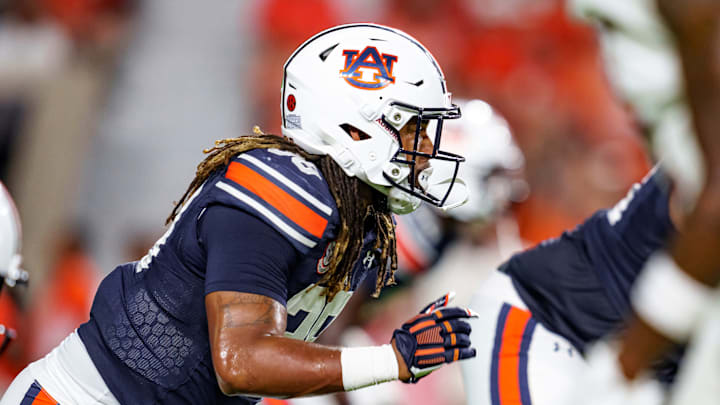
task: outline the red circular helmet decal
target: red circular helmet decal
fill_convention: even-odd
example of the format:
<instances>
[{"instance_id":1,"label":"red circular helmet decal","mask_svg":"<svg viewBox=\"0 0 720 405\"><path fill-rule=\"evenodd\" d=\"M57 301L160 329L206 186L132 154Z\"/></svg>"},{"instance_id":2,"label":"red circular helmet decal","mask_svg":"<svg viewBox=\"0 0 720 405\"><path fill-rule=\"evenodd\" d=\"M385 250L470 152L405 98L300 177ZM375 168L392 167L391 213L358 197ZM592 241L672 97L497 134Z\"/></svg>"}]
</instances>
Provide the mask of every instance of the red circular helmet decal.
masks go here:
<instances>
[{"instance_id":1,"label":"red circular helmet decal","mask_svg":"<svg viewBox=\"0 0 720 405\"><path fill-rule=\"evenodd\" d=\"M295 96L291 94L287 98L287 107L289 111L294 111L294 110L296 106L296 101Z\"/></svg>"}]
</instances>

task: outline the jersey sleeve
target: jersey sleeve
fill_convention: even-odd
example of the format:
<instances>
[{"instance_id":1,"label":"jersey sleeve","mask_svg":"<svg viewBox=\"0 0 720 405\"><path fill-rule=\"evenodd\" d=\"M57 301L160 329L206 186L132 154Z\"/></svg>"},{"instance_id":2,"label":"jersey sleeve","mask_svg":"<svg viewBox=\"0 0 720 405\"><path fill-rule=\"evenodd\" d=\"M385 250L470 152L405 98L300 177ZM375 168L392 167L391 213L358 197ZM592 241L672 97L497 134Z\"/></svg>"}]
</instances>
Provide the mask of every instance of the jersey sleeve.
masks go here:
<instances>
[{"instance_id":1,"label":"jersey sleeve","mask_svg":"<svg viewBox=\"0 0 720 405\"><path fill-rule=\"evenodd\" d=\"M604 229L597 233L604 236L606 246L621 243L644 261L654 251L664 246L675 231L675 227L670 217L670 210L669 205L671 189L671 183L659 165L654 167L642 181L633 185L625 197L612 208L604 211L604 219L593 225Z\"/></svg>"},{"instance_id":2,"label":"jersey sleeve","mask_svg":"<svg viewBox=\"0 0 720 405\"><path fill-rule=\"evenodd\" d=\"M670 183L659 168L654 168L643 181L633 186L624 199L610 209L598 211L574 230L563 233L560 237L543 242L533 248L515 255L499 269L511 276L516 290L535 317L549 329L566 337L582 352L587 343L617 329L631 310L629 295L633 284L648 257L655 251L665 245L675 231L669 215Z\"/></svg>"},{"instance_id":3,"label":"jersey sleeve","mask_svg":"<svg viewBox=\"0 0 720 405\"><path fill-rule=\"evenodd\" d=\"M321 240L334 232L334 226L337 222L337 209L327 184L317 168L314 164L293 153L274 149L256 149L238 155L229 164L224 174L215 184L217 201L225 205L237 207L255 216L274 229L285 238L300 252L304 254L315 248Z\"/></svg>"},{"instance_id":4,"label":"jersey sleeve","mask_svg":"<svg viewBox=\"0 0 720 405\"><path fill-rule=\"evenodd\" d=\"M298 253L288 241L274 229L256 217L235 208L219 205L210 205L200 217L199 240L206 250L207 256L205 287L205 294L217 291L233 291L257 294L267 296L285 305L288 293L287 288L288 273L296 261Z\"/></svg>"}]
</instances>

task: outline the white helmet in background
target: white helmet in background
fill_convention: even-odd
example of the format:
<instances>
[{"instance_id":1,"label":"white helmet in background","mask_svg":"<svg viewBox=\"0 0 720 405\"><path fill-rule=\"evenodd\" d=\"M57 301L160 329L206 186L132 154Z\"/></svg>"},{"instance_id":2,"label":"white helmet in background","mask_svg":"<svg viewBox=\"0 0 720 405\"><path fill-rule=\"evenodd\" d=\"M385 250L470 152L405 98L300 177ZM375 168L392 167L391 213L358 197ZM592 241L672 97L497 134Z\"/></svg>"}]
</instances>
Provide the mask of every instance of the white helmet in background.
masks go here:
<instances>
[{"instance_id":1,"label":"white helmet in background","mask_svg":"<svg viewBox=\"0 0 720 405\"><path fill-rule=\"evenodd\" d=\"M21 260L20 252L21 242L21 227L19 217L15 206L8 192L2 183L0 183L0 275L8 286L13 286L18 282L26 282L28 279L28 274L20 268Z\"/></svg>"},{"instance_id":2,"label":"white helmet in background","mask_svg":"<svg viewBox=\"0 0 720 405\"><path fill-rule=\"evenodd\" d=\"M478 99L457 101L463 112L463 119L446 123L443 140L445 145L449 151L464 153L466 160L459 170L459 176L466 181L469 191L469 200L465 205L447 211L448 215L462 222L483 221L491 220L506 208L510 201L518 202L524 199L528 192L527 183L518 176L524 165L524 156L515 143L508 122L487 103ZM451 171L455 168L443 163L440 163L435 166L433 175Z\"/></svg>"},{"instance_id":3,"label":"white helmet in background","mask_svg":"<svg viewBox=\"0 0 720 405\"><path fill-rule=\"evenodd\" d=\"M415 164L418 157L428 157L431 165L440 160L450 162L456 169L463 160L462 156L439 150L444 120L460 118L460 109L451 102L451 95L447 90L444 75L434 58L426 48L406 33L389 27L372 24L350 24L331 28L316 35L304 43L293 53L285 64L282 91L282 133L310 153L328 155L350 176L355 176L386 195L392 211L401 214L413 211L423 200L441 208L462 205L468 196L464 187L454 187L457 169L450 177L430 183L429 179L432 169L426 169L415 178ZM401 145L398 133L411 119L417 122L414 145ZM428 154L418 151L422 123L428 123L427 132L434 146L433 152ZM350 135L350 130L358 131L360 139L355 141Z\"/></svg>"}]
</instances>

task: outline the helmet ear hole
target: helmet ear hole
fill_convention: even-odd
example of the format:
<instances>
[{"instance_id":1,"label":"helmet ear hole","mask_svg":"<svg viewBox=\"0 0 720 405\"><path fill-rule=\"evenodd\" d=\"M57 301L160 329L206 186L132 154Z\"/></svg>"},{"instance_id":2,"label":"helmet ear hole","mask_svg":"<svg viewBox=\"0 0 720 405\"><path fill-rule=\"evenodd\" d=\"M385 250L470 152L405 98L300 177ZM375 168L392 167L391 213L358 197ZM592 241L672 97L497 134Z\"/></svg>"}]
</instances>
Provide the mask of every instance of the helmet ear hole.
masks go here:
<instances>
[{"instance_id":1,"label":"helmet ear hole","mask_svg":"<svg viewBox=\"0 0 720 405\"><path fill-rule=\"evenodd\" d=\"M353 140L357 141L369 139L372 137L366 133L347 123L341 125L340 126Z\"/></svg>"}]
</instances>

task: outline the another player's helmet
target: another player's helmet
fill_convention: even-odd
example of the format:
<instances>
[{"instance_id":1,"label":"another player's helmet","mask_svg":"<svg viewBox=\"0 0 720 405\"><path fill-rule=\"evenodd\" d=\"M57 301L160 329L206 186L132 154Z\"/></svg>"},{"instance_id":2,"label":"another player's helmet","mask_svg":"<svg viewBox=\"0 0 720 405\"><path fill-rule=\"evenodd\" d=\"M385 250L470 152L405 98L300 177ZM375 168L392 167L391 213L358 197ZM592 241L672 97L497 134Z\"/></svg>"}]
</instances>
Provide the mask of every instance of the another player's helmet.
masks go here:
<instances>
[{"instance_id":1,"label":"another player's helmet","mask_svg":"<svg viewBox=\"0 0 720 405\"><path fill-rule=\"evenodd\" d=\"M19 217L14 204L4 185L0 182L0 275L8 286L13 286L18 282L25 282L28 278L28 274L20 268L21 260L20 252L21 238L21 227Z\"/></svg>"},{"instance_id":2,"label":"another player's helmet","mask_svg":"<svg viewBox=\"0 0 720 405\"><path fill-rule=\"evenodd\" d=\"M446 122L443 134L443 146L452 152L463 152L467 160L460 166L458 175L467 182L469 194L468 203L442 213L430 207L421 207L411 214L396 217L396 232L398 252L398 279L402 280L428 270L440 260L448 243L456 236L456 229L453 222L444 221L447 216L461 223L478 224L488 224L494 222L508 207L510 203L522 201L527 196L528 186L521 176L525 158L514 141L507 121L487 103L479 99L469 100L455 100L463 112L463 119ZM455 168L448 162L437 162L432 176L451 176Z\"/></svg>"},{"instance_id":3,"label":"another player's helmet","mask_svg":"<svg viewBox=\"0 0 720 405\"><path fill-rule=\"evenodd\" d=\"M456 176L462 157L439 149L444 120L460 118L460 109L451 102L451 95L447 90L444 75L434 58L424 46L406 33L389 27L372 24L350 24L335 27L319 33L305 42L293 53L285 64L282 91L282 133L308 152L332 157L348 176L355 176L388 196L390 207L396 213L412 212L423 200L441 208L457 206L465 202L467 193ZM431 169L425 169L416 179L413 175L417 157L429 158L431 166L437 159L454 163L455 171L449 178L441 179L431 175ZM411 120L417 121L414 145L401 145L398 133ZM427 132L433 144L432 153L420 153L421 123L428 123ZM352 129L362 135L355 141L348 132Z\"/></svg>"},{"instance_id":4,"label":"another player's helmet","mask_svg":"<svg viewBox=\"0 0 720 405\"><path fill-rule=\"evenodd\" d=\"M480 99L458 100L457 104L463 109L463 119L447 123L444 133L444 145L450 151L463 152L467 161L460 167L459 174L467 183L470 195L466 205L447 211L448 215L462 222L489 222L506 209L509 203L522 201L528 195L527 183L522 179L521 172L524 166L524 156L516 144L507 121L487 103ZM441 161L434 169L436 174L451 173L455 168Z\"/></svg>"}]
</instances>

